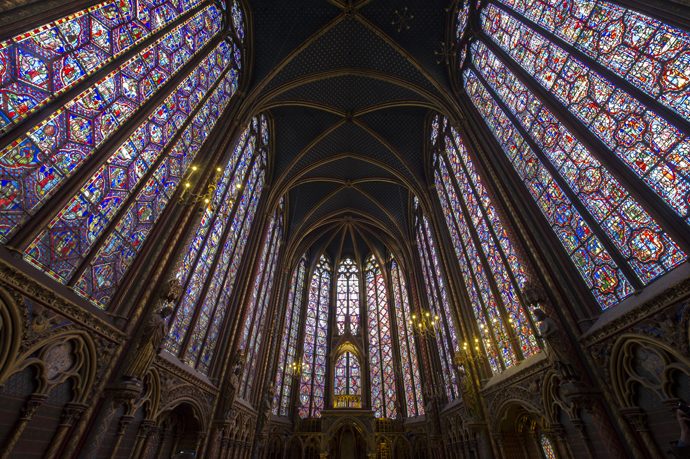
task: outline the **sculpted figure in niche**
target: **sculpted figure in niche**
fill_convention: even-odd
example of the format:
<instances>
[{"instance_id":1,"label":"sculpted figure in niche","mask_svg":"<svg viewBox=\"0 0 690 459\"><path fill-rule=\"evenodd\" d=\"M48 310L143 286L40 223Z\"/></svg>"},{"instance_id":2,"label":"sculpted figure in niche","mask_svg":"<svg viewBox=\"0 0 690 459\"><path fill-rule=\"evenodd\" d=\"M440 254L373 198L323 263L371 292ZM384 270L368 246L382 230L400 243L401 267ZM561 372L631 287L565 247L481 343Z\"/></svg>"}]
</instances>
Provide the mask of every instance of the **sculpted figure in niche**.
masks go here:
<instances>
[{"instance_id":1,"label":"sculpted figure in niche","mask_svg":"<svg viewBox=\"0 0 690 459\"><path fill-rule=\"evenodd\" d=\"M245 361L245 354L243 349L239 349L234 356L232 361L230 370L226 380L225 389L223 397L223 406L221 411L223 418L227 419L231 413L236 394L240 387Z\"/></svg>"},{"instance_id":2,"label":"sculpted figure in niche","mask_svg":"<svg viewBox=\"0 0 690 459\"><path fill-rule=\"evenodd\" d=\"M154 359L160 352L168 332L167 318L172 314L173 310L172 306L179 299L181 292L181 287L177 279L171 279L161 293L158 302L158 306L148 319L140 336L132 359L124 372L124 379L140 384Z\"/></svg>"},{"instance_id":3,"label":"sculpted figure in niche","mask_svg":"<svg viewBox=\"0 0 690 459\"><path fill-rule=\"evenodd\" d=\"M565 380L571 380L578 379L568 353L567 345L564 339L561 335L560 330L556 322L552 319L542 310L538 308L534 310L534 316L538 322L539 333L538 337L544 340L546 345L545 350L547 357L555 369L561 373Z\"/></svg>"}]
</instances>

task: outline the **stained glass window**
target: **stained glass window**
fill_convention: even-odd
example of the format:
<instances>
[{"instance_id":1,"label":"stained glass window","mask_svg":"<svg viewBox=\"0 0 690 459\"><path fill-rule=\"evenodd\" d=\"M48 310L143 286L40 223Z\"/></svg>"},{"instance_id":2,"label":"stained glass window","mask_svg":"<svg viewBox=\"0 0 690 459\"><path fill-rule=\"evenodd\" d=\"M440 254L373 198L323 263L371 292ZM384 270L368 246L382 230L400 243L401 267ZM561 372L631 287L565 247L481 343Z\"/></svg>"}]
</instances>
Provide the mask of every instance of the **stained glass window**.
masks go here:
<instances>
[{"instance_id":1,"label":"stained glass window","mask_svg":"<svg viewBox=\"0 0 690 459\"><path fill-rule=\"evenodd\" d=\"M252 393L253 383L258 376L256 372L259 359L259 353L265 329L266 317L278 263L278 258L283 238L283 208L282 201L269 223L259 261L259 268L255 277L242 334L241 348L245 351L247 364L243 373L243 379L238 396L248 401Z\"/></svg>"},{"instance_id":2,"label":"stained glass window","mask_svg":"<svg viewBox=\"0 0 690 459\"><path fill-rule=\"evenodd\" d=\"M354 335L359 333L359 316L360 312L359 305L359 271L353 259L347 257L338 265L338 274L336 288L337 299L336 310L336 320L337 332L341 335L348 332Z\"/></svg>"},{"instance_id":3,"label":"stained glass window","mask_svg":"<svg viewBox=\"0 0 690 459\"><path fill-rule=\"evenodd\" d=\"M401 361L401 374L408 418L424 414L424 410L419 365L413 334L409 327L409 323L411 316L409 299L404 272L395 259L392 259L390 270L393 301Z\"/></svg>"},{"instance_id":4,"label":"stained glass window","mask_svg":"<svg viewBox=\"0 0 690 459\"><path fill-rule=\"evenodd\" d=\"M557 459L557 456L553 447L552 443L546 435L542 434L540 436L540 443L543 455L545 459Z\"/></svg>"},{"instance_id":5,"label":"stained glass window","mask_svg":"<svg viewBox=\"0 0 690 459\"><path fill-rule=\"evenodd\" d=\"M304 330L304 345L302 361L302 368L299 389L300 393L299 416L303 418L312 417L319 417L324 405L328 347L327 340L331 284L331 269L329 261L322 255L311 277Z\"/></svg>"},{"instance_id":6,"label":"stained glass window","mask_svg":"<svg viewBox=\"0 0 690 459\"><path fill-rule=\"evenodd\" d=\"M435 182L468 295L478 324L482 342L493 371L498 372L533 354L539 350L534 334L534 326L520 296L527 280L514 248L498 216L476 167L458 132L443 118L439 117L435 122L441 133L434 148Z\"/></svg>"},{"instance_id":7,"label":"stained glass window","mask_svg":"<svg viewBox=\"0 0 690 459\"><path fill-rule=\"evenodd\" d=\"M385 277L376 259L372 253L366 260L364 275L365 279L368 324L371 401L375 416L379 418L396 418L399 414L396 408L397 403L396 382L394 363L392 329L389 311L389 303Z\"/></svg>"},{"instance_id":8,"label":"stained glass window","mask_svg":"<svg viewBox=\"0 0 690 459\"><path fill-rule=\"evenodd\" d=\"M428 220L423 214L418 202L415 197L415 226L416 240L422 265L424 282L431 312L439 317L440 325L437 329L436 338L444 385L448 399L453 400L459 397L456 375L453 366L453 360L454 352L459 349L454 325L449 307L449 301L445 285L445 280L439 260L434 240Z\"/></svg>"},{"instance_id":9,"label":"stained glass window","mask_svg":"<svg viewBox=\"0 0 690 459\"><path fill-rule=\"evenodd\" d=\"M610 307L687 260L687 256L649 212L630 189L630 182L621 182L611 170L621 164L639 178L639 191L646 185L683 218L690 218L687 207L690 184L686 175L690 142L677 123L687 123L689 81L687 72L688 34L635 12L601 1L574 1L567 4L553 0L500 0L503 5L490 3L482 8L480 24L488 39L474 41L471 47L471 66L463 72L464 88L564 247L602 309ZM590 140L581 140L588 130L602 146L594 150ZM544 93L534 91L540 86L553 100L544 101ZM649 107L649 96L661 105ZM534 79L535 85L527 84L526 78ZM677 113L669 116L667 108ZM560 105L564 112L554 111Z\"/></svg>"},{"instance_id":10,"label":"stained glass window","mask_svg":"<svg viewBox=\"0 0 690 459\"><path fill-rule=\"evenodd\" d=\"M0 151L0 173L7 198L0 210L0 237L7 241L62 185L72 175L141 108L220 30L222 15L215 6L209 6L122 64L115 70L51 113L49 116ZM218 47L179 84L149 118L150 127L142 127L109 154L111 163L124 155L148 156L143 162L154 160L180 126L181 122L189 118L199 104L199 97L213 88L213 84L233 61L232 45L226 43ZM118 176L105 178L106 182L112 181L125 189L136 184L138 175L134 175L133 184ZM188 42L180 39L184 34L196 38ZM94 175L105 174L103 165ZM210 29L204 32L206 20ZM127 163L120 170L126 171ZM202 19L201 27L196 19Z\"/></svg>"},{"instance_id":11,"label":"stained glass window","mask_svg":"<svg viewBox=\"0 0 690 459\"><path fill-rule=\"evenodd\" d=\"M569 53L506 12L490 4L482 13L482 26L494 42L543 86L620 160L679 215L689 221L688 196L690 189L690 180L687 176L690 139L676 126L647 107L630 93L587 66L582 60ZM636 82L645 79L650 82L661 69L653 69L654 64L643 58L633 75ZM682 46L683 40L674 39L669 28L668 35L662 34L661 41L669 40L667 53L660 50L662 56L674 55L677 47ZM613 46L622 38L614 26L604 42L604 47ZM680 76L672 67L667 73L675 79ZM640 29L634 33L640 41L646 30ZM657 37L648 49L659 48ZM681 105L689 107L686 91ZM684 63L679 63L687 73L687 51ZM685 33L685 47L689 36ZM616 60L614 51L610 56Z\"/></svg>"},{"instance_id":12,"label":"stained glass window","mask_svg":"<svg viewBox=\"0 0 690 459\"><path fill-rule=\"evenodd\" d=\"M171 319L169 337L166 343L167 350L204 372L208 370L229 300L234 288L234 283L264 183L264 174L269 137L263 134L267 128L265 117L261 116L252 120L240 136L220 177L211 202L205 208L194 234L189 242L188 249L179 260L176 275L185 291Z\"/></svg>"},{"instance_id":13,"label":"stained glass window","mask_svg":"<svg viewBox=\"0 0 690 459\"><path fill-rule=\"evenodd\" d=\"M347 351L340 354L335 361L334 372L334 395L348 395L361 396L362 391L361 374L361 368L359 360L355 354Z\"/></svg>"},{"instance_id":14,"label":"stained glass window","mask_svg":"<svg viewBox=\"0 0 690 459\"><path fill-rule=\"evenodd\" d=\"M280 336L287 339L282 339L277 365L275 385L276 392L273 407L273 415L288 416L290 412L290 405L293 382L291 371L300 368L301 363L297 357L298 341L306 278L306 258L303 257L293 272L286 307L283 332Z\"/></svg>"},{"instance_id":15,"label":"stained glass window","mask_svg":"<svg viewBox=\"0 0 690 459\"><path fill-rule=\"evenodd\" d=\"M202 0L190 1L136 2L132 0L114 0L100 3L16 36L0 43L0 89L2 96L0 103L0 132L5 131L9 125L30 116L56 96L70 89L121 54L129 50L167 25L176 21L181 15L197 6ZM221 23L218 19L196 16L187 26L190 30L183 32L177 31L172 34L181 36L185 33L213 35Z\"/></svg>"},{"instance_id":16,"label":"stained glass window","mask_svg":"<svg viewBox=\"0 0 690 459\"><path fill-rule=\"evenodd\" d=\"M25 260L99 307L106 308L191 166L215 125L237 91L242 57L239 32L221 41L225 13L223 5L192 0L139 1L123 0L103 2L0 43L0 130L6 134L0 148L0 240L21 249ZM217 309L212 300L200 321L209 320L209 334L200 341L211 340ZM38 211L48 222L46 226L22 231ZM253 205L252 193L238 197L240 214ZM247 188L263 182L263 172L257 168ZM233 16L243 17L238 3L232 2ZM244 219L234 223L237 236ZM205 356L199 355L199 365L206 365ZM225 175L229 181L235 161ZM132 119L141 119L138 125L132 125ZM244 28L242 19L235 28Z\"/></svg>"}]
</instances>

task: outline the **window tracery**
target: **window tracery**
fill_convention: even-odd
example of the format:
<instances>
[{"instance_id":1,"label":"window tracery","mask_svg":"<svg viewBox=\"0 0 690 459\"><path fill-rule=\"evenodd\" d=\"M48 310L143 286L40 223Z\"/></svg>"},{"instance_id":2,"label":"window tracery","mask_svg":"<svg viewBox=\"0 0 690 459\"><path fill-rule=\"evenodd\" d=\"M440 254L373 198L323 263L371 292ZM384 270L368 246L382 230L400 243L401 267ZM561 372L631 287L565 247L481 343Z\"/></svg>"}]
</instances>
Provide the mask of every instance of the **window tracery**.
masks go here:
<instances>
[{"instance_id":1,"label":"window tracery","mask_svg":"<svg viewBox=\"0 0 690 459\"><path fill-rule=\"evenodd\" d=\"M336 310L336 318L337 332L341 335L348 332L354 335L359 333L359 317L360 313L359 298L359 271L356 264L352 258L346 258L338 265L338 274L336 286L337 301Z\"/></svg>"},{"instance_id":2,"label":"window tracery","mask_svg":"<svg viewBox=\"0 0 690 459\"><path fill-rule=\"evenodd\" d=\"M680 68L688 58L688 33L636 12L602 1L587 2L578 0L564 4L550 0L501 0L487 3L479 12L482 38L472 42L470 63L462 72L464 88L508 158L601 307L607 309L686 261L687 255L663 227L669 222L659 222L639 199L654 195L687 223L688 219L687 197L690 189L685 171L690 153L690 143L683 131L688 125L688 77Z\"/></svg>"}]
</instances>

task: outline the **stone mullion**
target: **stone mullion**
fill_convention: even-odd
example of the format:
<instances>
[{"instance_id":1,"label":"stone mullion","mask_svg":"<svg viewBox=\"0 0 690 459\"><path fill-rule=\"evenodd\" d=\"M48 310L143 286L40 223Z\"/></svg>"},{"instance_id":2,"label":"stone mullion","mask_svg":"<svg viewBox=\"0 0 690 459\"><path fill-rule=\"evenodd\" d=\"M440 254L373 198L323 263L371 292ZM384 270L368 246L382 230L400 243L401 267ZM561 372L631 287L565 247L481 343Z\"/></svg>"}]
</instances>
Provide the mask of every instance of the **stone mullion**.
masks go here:
<instances>
[{"instance_id":1,"label":"stone mullion","mask_svg":"<svg viewBox=\"0 0 690 459\"><path fill-rule=\"evenodd\" d=\"M190 114L174 136L170 140L167 145L161 152L158 157L151 165L148 170L140 179L138 184L135 189L131 190L126 198L95 243L84 259L69 280L68 285L73 286L94 259L100 248L110 235L116 232L116 226L126 213L132 203L136 202L136 199L139 193L150 179L153 178L160 165L166 161L170 152L176 144L181 138L185 130L191 125L193 120L216 89L222 82L225 76L231 67L228 67L211 86L204 97L199 103L194 111ZM175 194L179 196L183 178L181 178L180 182L173 193L173 195L166 206L175 202ZM75 195L79 192L78 188L75 192ZM203 58L204 56L196 56ZM197 187L201 185L200 182Z\"/></svg>"},{"instance_id":2,"label":"stone mullion","mask_svg":"<svg viewBox=\"0 0 690 459\"><path fill-rule=\"evenodd\" d=\"M88 8L92 7L102 2L104 0L73 0L69 2L64 2L64 0L41 0L33 3L25 4L12 8L8 2L1 6L0 15L0 40L4 41L29 30L32 30L46 24Z\"/></svg>"},{"instance_id":3,"label":"stone mullion","mask_svg":"<svg viewBox=\"0 0 690 459\"><path fill-rule=\"evenodd\" d=\"M266 284L266 277L270 270L270 264L272 256L271 246L276 228L271 223L271 218L266 221L266 228L264 231L265 236L261 244L262 248L259 253L261 257L256 259L256 264L259 268L263 260L265 260L262 272L257 271L256 275L260 280L255 304L251 295L247 297L246 306L251 314L251 318L247 318L245 325L248 321L249 325L247 331L247 340L245 344L249 347L252 340L252 335L256 333L256 328L259 324L260 316L259 318L261 304L264 300L263 295L269 294L263 289ZM251 394L246 393L248 388L247 383L250 376L247 372L250 368L245 365L242 381L238 396L248 402L251 402L250 398ZM255 278L250 279L250 285L254 283ZM242 328L240 339L244 337ZM257 359L257 354L253 356ZM263 251L264 247L268 250Z\"/></svg>"},{"instance_id":4,"label":"stone mullion","mask_svg":"<svg viewBox=\"0 0 690 459\"><path fill-rule=\"evenodd\" d=\"M646 182L635 174L603 141L598 138L548 91L535 81L531 75L499 46L481 29L481 41L499 60L532 94L544 107L550 111L606 170L619 181L621 185L650 215L658 224L679 246L686 253L690 253L690 232L680 230L688 227L688 223L654 192ZM529 135L525 136L523 125L515 121L515 116L506 106L504 102L495 96L495 92L486 82L483 76L471 61L471 66L489 92L533 149L540 154L541 150ZM643 286L635 274L630 281L636 288ZM546 161L548 167L553 167L550 161ZM597 225L597 231L603 234ZM558 178L560 184L561 178L559 173ZM633 271L628 266L626 270ZM612 257L617 258L613 252Z\"/></svg>"},{"instance_id":5,"label":"stone mullion","mask_svg":"<svg viewBox=\"0 0 690 459\"><path fill-rule=\"evenodd\" d=\"M87 89L93 86L128 60L179 25L212 3L207 0L201 4L182 14L169 24L157 31L151 34L140 42L121 54L115 57L101 68L87 76L75 86L56 96L45 106L28 117L6 127L7 131L0 136L0 149L4 149L16 139L25 136L30 129L48 118L70 101ZM220 29L216 36L222 36L224 30ZM82 11L84 7L73 12Z\"/></svg>"},{"instance_id":6,"label":"stone mullion","mask_svg":"<svg viewBox=\"0 0 690 459\"><path fill-rule=\"evenodd\" d=\"M282 366L283 375L280 387L275 387L277 398L277 415L280 415L280 409L281 403L284 393L284 389L286 384L285 380L288 375L286 372L289 355L291 324L295 311L295 305L296 295L293 295L292 301L290 301L290 291L297 288L297 283L299 276L299 261L295 269L294 273L298 273L295 277L296 283L292 285L292 273L287 265L286 260L283 260L284 265L281 270L284 279L281 284L287 285L285 303L286 306L284 312L276 326L275 332L279 335L284 331L286 332L285 354L284 359L280 360L280 350L279 348L275 364L275 371L269 372L273 374L274 384L279 370ZM280 315L280 309L281 299L276 304L276 313Z\"/></svg>"},{"instance_id":7,"label":"stone mullion","mask_svg":"<svg viewBox=\"0 0 690 459\"><path fill-rule=\"evenodd\" d=\"M443 359L448 366L452 361L452 357L446 354L444 346L438 344L438 340L445 340L449 348L452 348L451 336L446 322L449 318L443 317L446 312L442 310L443 304L440 285L441 280L437 279L435 273L432 255L432 248L428 239L430 236L424 229L422 220L419 229L423 237L423 245L422 250L425 254L421 255L426 259L427 263L422 262L422 269L426 269L431 285L429 288L436 290L435 294L438 301L438 305L434 304L437 308L437 312L442 319L441 323L444 328L446 333L440 333L440 336L436 335L432 338L426 338L427 342L432 340L436 346L439 360ZM442 376L440 382L442 387L445 382L444 362L439 361ZM451 392L455 394L457 388L454 389L451 384ZM418 312L422 315L421 308Z\"/></svg>"},{"instance_id":8,"label":"stone mullion","mask_svg":"<svg viewBox=\"0 0 690 459\"><path fill-rule=\"evenodd\" d=\"M246 315L245 299L249 288L248 279L253 279L255 273L258 269L258 263L247 265L256 259L260 243L263 238L264 230L251 232L247 242L246 249L238 270L239 275L235 282L237 286L242 286L241 290L234 293L231 300L227 306L227 312L220 335L227 341L221 342L215 352L216 356L225 356L224 360L214 359L209 374L210 378L215 381L227 381L225 376L240 345L237 335L238 329L244 322ZM252 227L264 228L267 217L265 208L268 204L264 188L255 216L256 220L252 223ZM222 413L218 413L221 397L215 397L212 410L216 419L222 417ZM207 448L207 441L212 437L208 435L201 449ZM227 390L221 383L218 391ZM229 314L234 310L238 310L238 314Z\"/></svg>"},{"instance_id":9,"label":"stone mullion","mask_svg":"<svg viewBox=\"0 0 690 459\"><path fill-rule=\"evenodd\" d=\"M530 312L523 305L527 304L523 297L522 291L518 282L509 263L503 248L499 243L495 243L508 275L515 288L515 291L520 301L520 306L524 313L533 331L537 330L533 322ZM482 211L482 217L495 242L499 241L499 237L496 233L494 226L490 224L487 215L489 215L485 205L479 197L480 195L477 190L476 184L470 179L471 175L464 161L459 162L468 180L470 186L477 198L477 203ZM448 159L446 156L446 167L449 172L453 172ZM502 215L505 213L499 210L496 204L492 202L493 208ZM454 175L453 180L459 191L459 183ZM509 242L517 246L517 242L508 237ZM511 327L508 327L513 335L517 332ZM484 175L479 170L476 172L484 178ZM505 227L507 223L503 222L501 226ZM488 186L486 190L488 196L489 194ZM519 253L516 247L515 249L516 253ZM505 231L510 234L510 230ZM485 182L489 182L487 179Z\"/></svg>"},{"instance_id":10,"label":"stone mullion","mask_svg":"<svg viewBox=\"0 0 690 459\"><path fill-rule=\"evenodd\" d=\"M480 305L487 323L490 340L494 348L497 353L499 362L504 370L507 368L502 356L500 347L497 341L497 333L491 320L490 315L485 300L481 295L479 291L481 286L477 280L475 270L468 263L467 269L471 272L472 277L469 281L474 283ZM492 283L493 277L488 275L492 272L486 263L483 253L479 253L482 249L477 237L472 226L468 222L468 229L471 233L470 235L478 253L479 261L487 274L487 279L490 283L491 292L495 297L499 292ZM464 257L469 260L466 248L467 244L461 239L460 241ZM442 184L442 191L446 199L450 204L450 199L445 184ZM460 229L458 220L454 215L452 219L459 236L460 234ZM462 210L467 219L469 216L466 206L459 200ZM509 335L510 342L515 351L514 336ZM499 311L502 320L507 323L501 311ZM479 332L480 341L482 341L482 347L485 347L481 336L481 332ZM459 279L464 279L463 273L460 273ZM458 193L457 182L453 183ZM464 341L472 343L469 338ZM474 316L475 323L479 320ZM497 300L497 304L503 305L502 300L499 304Z\"/></svg>"},{"instance_id":11,"label":"stone mullion","mask_svg":"<svg viewBox=\"0 0 690 459\"><path fill-rule=\"evenodd\" d=\"M315 272L310 272L309 263L305 264L305 273L304 288L302 296L302 308L298 324L299 329L297 335L297 340L295 344L295 362L299 356L299 371L297 375L292 375L290 399L288 405L288 417L292 420L293 426L298 416L300 387L303 368L303 357L306 326L306 316L308 308L309 297L311 285L311 279Z\"/></svg>"},{"instance_id":12,"label":"stone mullion","mask_svg":"<svg viewBox=\"0 0 690 459\"><path fill-rule=\"evenodd\" d=\"M536 32L563 49L569 54L578 60L584 63L589 68L604 77L615 86L622 89L663 118L672 124L676 124L681 131L690 132L690 122L667 106L658 102L655 98L649 95L603 65L563 39L549 31L537 23L495 0L491 0L492 4L524 24Z\"/></svg>"},{"instance_id":13,"label":"stone mullion","mask_svg":"<svg viewBox=\"0 0 690 459\"><path fill-rule=\"evenodd\" d=\"M404 381L402 363L402 353L407 351L407 340L400 336L398 332L398 318L395 312L395 293L393 283L393 272L391 263L389 262L384 265L384 269L388 271L385 280L385 286L387 294L386 310L389 316L390 336L391 336L395 382L396 397L399 402L400 412L399 414L401 418L408 417L407 410L407 406L404 387ZM410 379L413 385L412 389L414 393L414 375L410 367ZM401 299L401 315L405 316ZM403 323L401 327L406 326L403 316ZM410 361L409 356L408 352L408 361ZM398 276L398 281L400 280L400 276ZM399 290L402 295L402 289Z\"/></svg>"},{"instance_id":14,"label":"stone mullion","mask_svg":"<svg viewBox=\"0 0 690 459\"><path fill-rule=\"evenodd\" d=\"M181 71L177 72L152 99L148 101L119 129L117 134L104 143L84 161L75 174L66 178L54 195L46 201L16 234L10 238L9 245L19 250L24 250L42 230L46 228L54 216L78 193L85 182L90 177L106 162L123 142L142 125L160 103L171 94L174 90L222 39L221 33L214 38L189 61ZM184 130L209 97L230 68L229 66L211 87L197 107L166 146L144 176L142 176L136 189L131 191L119 210L99 239L101 241L110 234L117 220L124 212L159 165L167 156L172 147L181 136ZM89 255L71 277L70 284L83 272L84 267L97 251L100 244L94 244Z\"/></svg>"},{"instance_id":15,"label":"stone mullion","mask_svg":"<svg viewBox=\"0 0 690 459\"><path fill-rule=\"evenodd\" d=\"M516 360L524 360L524 356L521 349L513 327L509 325L510 323L505 305L496 284L493 271L484 252L484 248L478 235L465 201L461 197L458 201L461 207L465 217L470 235L475 246L476 251L484 270L497 306L498 313L503 322L503 326L515 354ZM453 172L449 161L445 153L441 153L441 160L445 162L452 184L458 196L463 195L458 181ZM491 226L485 217L485 208L480 202L476 189L471 185L473 191L478 204L483 212L480 218L484 220L485 225L488 227L500 254L503 255L502 249L499 245ZM473 275L475 285L479 290L480 286L476 272ZM445 184L443 184L444 191L449 204L450 201ZM489 324L491 321L485 305L485 316ZM504 256L501 257L508 272L509 266L506 262ZM469 176L463 165L463 171L466 175L469 182ZM517 287L513 277L509 276L515 287ZM472 266L467 267L474 273ZM457 227L459 222L454 218ZM496 346L496 350L500 353L500 349ZM504 367L508 367L504 361L503 363ZM459 228L458 229L458 235L460 235Z\"/></svg>"},{"instance_id":16,"label":"stone mullion","mask_svg":"<svg viewBox=\"0 0 690 459\"><path fill-rule=\"evenodd\" d=\"M197 322L205 296L210 286L212 280L212 276L215 272L222 254L222 244L216 252L212 263L209 269L209 275L206 279L196 302L193 315L191 319L186 333L180 346L179 359L181 360L185 357L187 347L188 347L192 332ZM229 223L230 218L235 216L241 196L238 197L233 204L231 211L231 215L226 222L221 238L221 241L225 242L231 226ZM250 176L251 168L255 163L257 154L255 154L252 159L248 172L243 179L243 190L246 190L246 184ZM211 225L205 239L205 244L207 243L213 229ZM193 266L196 267L203 248L199 252ZM218 217L217 212L211 224L212 226ZM226 194L230 191L230 182L228 182L228 187ZM187 284L193 275L191 272ZM186 291L186 287L183 291Z\"/></svg>"},{"instance_id":17,"label":"stone mullion","mask_svg":"<svg viewBox=\"0 0 690 459\"><path fill-rule=\"evenodd\" d=\"M284 304L281 300L285 297L285 285L289 284L290 278L289 273L281 275L280 265L282 264L284 257L283 245L276 241L279 246L280 253L273 259L276 266L273 276L283 277L286 281L280 282L280 279L274 279L268 307L266 309L267 320L263 327L268 333L264 337L261 350L259 354L262 366L257 373L256 381L261 383L255 387L263 388L272 383L275 374L276 360L279 356L277 346L274 345L276 335L281 333L277 330L283 322L280 318L279 305ZM262 391L257 394L254 390L254 399L258 407L264 392ZM268 407L269 413L272 409L272 405ZM283 321L286 315L283 314ZM278 320L273 320L278 316Z\"/></svg>"},{"instance_id":18,"label":"stone mullion","mask_svg":"<svg viewBox=\"0 0 690 459\"><path fill-rule=\"evenodd\" d=\"M466 134L472 137L473 142L480 146L484 154L476 156L484 170L488 171L506 209L508 219L518 231L519 239L524 243L527 257L534 263L536 269L535 276L539 276L551 290L556 291L563 285L571 285L576 287L560 291L561 298L573 304L584 304L588 309L581 311L572 311L578 316L569 321L575 331L579 329L577 321L583 319L583 314L587 313L586 317L600 312L600 307L572 263L562 264L564 248L517 174L511 163L505 158L502 148L472 103L463 95L459 98L467 111L473 115L464 119L467 125ZM535 246L538 241L540 250ZM531 231L527 231L527 227L531 227ZM571 299L573 293L577 297Z\"/></svg>"},{"instance_id":19,"label":"stone mullion","mask_svg":"<svg viewBox=\"0 0 690 459\"><path fill-rule=\"evenodd\" d=\"M334 374L334 361L331 357L333 336L336 329L337 329L335 313L337 306L337 265L334 258L334 262L331 268L329 283L329 313L326 319L327 327L327 341L326 358L326 366L324 390L324 408L332 407L333 403L333 380L330 376ZM317 331L319 320L321 316L319 308L317 323ZM319 307L321 306L321 297L319 294ZM315 344L317 339L315 335ZM312 388L312 396L313 394L313 386Z\"/></svg>"},{"instance_id":20,"label":"stone mullion","mask_svg":"<svg viewBox=\"0 0 690 459\"><path fill-rule=\"evenodd\" d=\"M229 237L229 229L232 221L236 215L238 206L242 196L238 196L235 200L226 221L226 227L223 233L223 238ZM243 179L242 190L246 190L246 186L251 175L252 169L255 165L256 155L252 158L252 162ZM211 318L214 317L220 305L220 299L223 292L219 292L218 296L214 301L213 311L210 315ZM209 326L204 335L202 347L198 356L200 356L207 344L208 334L211 327ZM249 216L249 203L243 217L240 231L245 230L244 226ZM256 191L257 182L261 179L257 176L248 201L250 203ZM241 232L234 245L231 258L236 255L240 240ZM229 265L223 277L223 281L221 285L225 286L230 270ZM222 246L216 259L214 270L222 255ZM206 286L210 286L210 279ZM196 317L192 320L197 321ZM227 187L230 188L230 182ZM248 227L246 231L250 230ZM198 365L198 360L196 365Z\"/></svg>"},{"instance_id":21,"label":"stone mullion","mask_svg":"<svg viewBox=\"0 0 690 459\"><path fill-rule=\"evenodd\" d=\"M554 181L562 190L571 202L573 206L598 238L600 242L606 249L617 266L623 273L632 286L639 290L644 286L621 252L611 241L600 225L566 182L554 165L545 157L541 149L523 127L515 118L513 114L499 97L495 93L493 89L488 85L483 76L472 62L471 66L479 80L510 121L515 129L522 135L525 141L552 177Z\"/></svg>"}]
</instances>

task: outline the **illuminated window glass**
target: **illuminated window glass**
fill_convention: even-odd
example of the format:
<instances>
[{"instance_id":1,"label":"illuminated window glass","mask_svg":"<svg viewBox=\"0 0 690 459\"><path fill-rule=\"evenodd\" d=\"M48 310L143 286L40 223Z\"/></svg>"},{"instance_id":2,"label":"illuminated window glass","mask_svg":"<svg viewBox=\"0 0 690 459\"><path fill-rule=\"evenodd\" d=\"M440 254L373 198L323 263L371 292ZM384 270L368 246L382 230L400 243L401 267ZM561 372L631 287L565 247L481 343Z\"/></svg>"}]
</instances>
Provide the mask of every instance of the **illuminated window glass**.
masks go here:
<instances>
[{"instance_id":1,"label":"illuminated window glass","mask_svg":"<svg viewBox=\"0 0 690 459\"><path fill-rule=\"evenodd\" d=\"M343 395L348 395L361 396L362 391L361 374L361 368L359 360L356 355L350 352L344 352L336 358L334 373L334 395L338 396Z\"/></svg>"},{"instance_id":2,"label":"illuminated window glass","mask_svg":"<svg viewBox=\"0 0 690 459\"><path fill-rule=\"evenodd\" d=\"M422 214L418 202L415 197L415 226L416 240L422 265L424 282L431 312L439 317L441 326L437 327L436 338L446 394L450 401L459 397L456 375L453 366L454 351L459 350L457 337L448 303L449 301L445 285L445 278L443 277L434 241L427 218Z\"/></svg>"},{"instance_id":3,"label":"illuminated window glass","mask_svg":"<svg viewBox=\"0 0 690 459\"><path fill-rule=\"evenodd\" d=\"M311 278L304 331L304 344L299 392L300 401L299 408L299 414L300 418L319 417L324 405L328 347L327 342L329 306L330 302L331 270L329 261L322 255Z\"/></svg>"},{"instance_id":4,"label":"illuminated window glass","mask_svg":"<svg viewBox=\"0 0 690 459\"><path fill-rule=\"evenodd\" d=\"M248 401L252 393L253 382L257 379L257 364L265 330L266 317L273 287L283 235L283 208L281 203L270 221L259 261L259 268L257 272L249 301L248 310L242 334L241 349L243 349L247 358L247 364L243 373L243 379L238 396Z\"/></svg>"},{"instance_id":5,"label":"illuminated window glass","mask_svg":"<svg viewBox=\"0 0 690 459\"><path fill-rule=\"evenodd\" d=\"M195 233L190 241L188 250L179 260L176 275L185 291L170 322L169 338L166 342L167 350L203 371L207 371L234 286L236 276L263 187L265 164L269 137L262 134L267 127L264 116L253 119L241 135L221 175L212 199L204 211Z\"/></svg>"},{"instance_id":6,"label":"illuminated window glass","mask_svg":"<svg viewBox=\"0 0 690 459\"><path fill-rule=\"evenodd\" d=\"M359 271L354 261L350 258L347 258L338 265L338 274L336 286L336 320L337 332L341 335L348 332L354 335L359 333Z\"/></svg>"},{"instance_id":7,"label":"illuminated window glass","mask_svg":"<svg viewBox=\"0 0 690 459\"><path fill-rule=\"evenodd\" d=\"M442 135L435 147L435 183L463 276L464 283L472 304L484 347L493 371L498 372L539 351L529 314L520 298L520 289L525 286L526 276L518 261L516 253L499 218L475 166L459 134L445 119L435 121L442 128Z\"/></svg>"},{"instance_id":8,"label":"illuminated window glass","mask_svg":"<svg viewBox=\"0 0 690 459\"><path fill-rule=\"evenodd\" d=\"M383 272L373 254L366 259L364 275L365 280L368 323L370 381L372 410L377 418L396 418L399 414L396 409L397 399L393 349L392 327L389 312L389 306L386 282Z\"/></svg>"},{"instance_id":9,"label":"illuminated window glass","mask_svg":"<svg viewBox=\"0 0 690 459\"><path fill-rule=\"evenodd\" d=\"M286 306L286 312L282 337L287 338L281 341L277 367L275 385L276 391L272 414L282 416L289 416L290 410L291 393L293 382L291 372L299 369L301 364L297 357L297 345L306 277L306 259L302 258L293 273Z\"/></svg>"},{"instance_id":10,"label":"illuminated window glass","mask_svg":"<svg viewBox=\"0 0 690 459\"><path fill-rule=\"evenodd\" d=\"M398 265L397 260L392 260L390 269L392 286L392 293L400 350L403 387L408 418L424 414L424 408L422 396L422 391L418 359L412 330L409 328L411 317L410 306L407 288L402 268Z\"/></svg>"}]
</instances>

